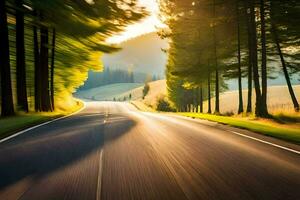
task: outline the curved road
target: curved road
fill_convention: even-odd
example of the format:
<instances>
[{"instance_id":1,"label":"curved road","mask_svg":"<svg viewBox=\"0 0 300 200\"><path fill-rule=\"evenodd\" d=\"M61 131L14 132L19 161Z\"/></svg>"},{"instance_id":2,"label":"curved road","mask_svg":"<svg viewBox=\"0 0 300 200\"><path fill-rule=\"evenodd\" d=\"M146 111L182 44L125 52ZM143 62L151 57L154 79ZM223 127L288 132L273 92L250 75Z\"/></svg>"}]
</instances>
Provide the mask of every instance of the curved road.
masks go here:
<instances>
[{"instance_id":1,"label":"curved road","mask_svg":"<svg viewBox=\"0 0 300 200\"><path fill-rule=\"evenodd\" d=\"M176 199L180 200L191 199L230 199L268 199L293 200L300 199L300 156L297 152L293 152L261 142L261 140L278 144L299 151L299 146L285 143L274 139L269 139L246 131L236 130L251 137L245 137L234 133L232 128L203 121L168 115L138 112L132 105L124 103L102 102L89 102L83 111L73 116L50 123L27 132L4 142L0 143L0 199L7 200L13 199L32 200L93 200L127 200L131 199L138 200L142 199L159 200Z\"/></svg>"}]
</instances>

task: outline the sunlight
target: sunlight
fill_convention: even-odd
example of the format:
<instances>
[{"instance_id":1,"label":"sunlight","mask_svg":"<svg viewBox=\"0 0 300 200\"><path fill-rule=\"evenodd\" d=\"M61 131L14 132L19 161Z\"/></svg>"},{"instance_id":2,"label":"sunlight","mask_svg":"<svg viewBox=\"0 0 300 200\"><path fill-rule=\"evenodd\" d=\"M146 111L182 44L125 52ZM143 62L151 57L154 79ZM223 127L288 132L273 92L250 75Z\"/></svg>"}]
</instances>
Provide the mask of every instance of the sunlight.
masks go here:
<instances>
[{"instance_id":1,"label":"sunlight","mask_svg":"<svg viewBox=\"0 0 300 200\"><path fill-rule=\"evenodd\" d=\"M107 42L112 44L116 44L135 37L152 32L154 32L159 28L165 27L165 25L159 20L158 16L159 8L157 3L156 0L139 0L140 4L145 7L150 12L150 16L149 16L142 20L138 23L128 26L123 33L117 35L111 36L113 37L108 38Z\"/></svg>"}]
</instances>

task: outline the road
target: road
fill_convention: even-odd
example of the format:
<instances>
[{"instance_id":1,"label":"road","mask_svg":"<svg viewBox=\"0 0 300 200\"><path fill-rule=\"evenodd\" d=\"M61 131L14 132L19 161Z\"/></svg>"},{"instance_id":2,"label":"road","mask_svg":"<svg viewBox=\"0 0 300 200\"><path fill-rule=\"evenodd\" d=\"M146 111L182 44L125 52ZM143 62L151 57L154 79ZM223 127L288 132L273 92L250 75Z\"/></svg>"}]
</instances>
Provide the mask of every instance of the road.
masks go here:
<instances>
[{"instance_id":1,"label":"road","mask_svg":"<svg viewBox=\"0 0 300 200\"><path fill-rule=\"evenodd\" d=\"M293 200L300 199L300 155L296 153L235 134L228 129L207 122L169 115L139 112L131 105L127 103L99 102L89 102L83 111L73 116L50 123L17 136L0 144L0 199L7 200L13 199L30 200L107 200L139 200L143 199L158 200L176 199L180 200L191 199L230 199L268 199ZM293 149L300 146L292 145Z\"/></svg>"}]
</instances>

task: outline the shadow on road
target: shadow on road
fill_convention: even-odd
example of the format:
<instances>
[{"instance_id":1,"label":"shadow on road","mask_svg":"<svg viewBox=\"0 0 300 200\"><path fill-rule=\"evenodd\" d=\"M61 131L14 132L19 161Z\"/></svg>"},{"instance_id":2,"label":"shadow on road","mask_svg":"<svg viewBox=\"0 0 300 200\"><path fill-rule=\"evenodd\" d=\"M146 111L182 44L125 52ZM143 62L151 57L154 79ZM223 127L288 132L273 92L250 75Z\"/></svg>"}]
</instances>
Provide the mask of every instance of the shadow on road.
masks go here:
<instances>
[{"instance_id":1,"label":"shadow on road","mask_svg":"<svg viewBox=\"0 0 300 200\"><path fill-rule=\"evenodd\" d=\"M2 189L15 183L27 177L41 178L46 175L69 165L86 157L90 154L101 149L104 144L104 128L108 125L115 128L114 135L109 137L109 141L115 140L128 132L131 128L135 126L135 122L127 117L121 115L115 116L113 115L109 118L113 119L104 124L104 115L98 115L90 114L86 114L77 116L63 120L38 128L23 135L2 146L0 150L0 195ZM112 120L115 118L119 120Z\"/></svg>"}]
</instances>

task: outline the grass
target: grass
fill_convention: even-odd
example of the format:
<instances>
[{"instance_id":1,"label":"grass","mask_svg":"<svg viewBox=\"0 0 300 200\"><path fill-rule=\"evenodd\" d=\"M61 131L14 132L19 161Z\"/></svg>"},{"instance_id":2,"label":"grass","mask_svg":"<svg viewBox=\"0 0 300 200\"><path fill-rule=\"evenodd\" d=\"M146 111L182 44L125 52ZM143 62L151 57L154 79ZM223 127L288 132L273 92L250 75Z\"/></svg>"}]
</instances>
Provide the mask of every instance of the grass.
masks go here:
<instances>
[{"instance_id":1,"label":"grass","mask_svg":"<svg viewBox=\"0 0 300 200\"><path fill-rule=\"evenodd\" d=\"M0 118L0 139L2 139L11 135L17 132L33 126L60 117L70 114L80 109L83 105L83 103L79 101L77 101L75 105L67 111L65 110L58 109L57 111L53 112L33 113L35 112L29 113L18 113L14 116L10 117Z\"/></svg>"},{"instance_id":2,"label":"grass","mask_svg":"<svg viewBox=\"0 0 300 200\"><path fill-rule=\"evenodd\" d=\"M77 92L76 95L77 97L91 100L96 101L101 101L110 100L110 101L114 99L119 100L123 100L125 96L128 100L130 94L132 94L132 99L140 98L135 96L137 95L140 96L134 92L136 89L143 86L143 83L119 83L115 84L112 84L99 87L81 91ZM143 93L139 94L142 95L142 94Z\"/></svg>"},{"instance_id":3,"label":"grass","mask_svg":"<svg viewBox=\"0 0 300 200\"><path fill-rule=\"evenodd\" d=\"M287 125L289 124L281 124L273 120L257 119L246 118L236 117L231 117L212 115L208 114L192 113L178 113L178 114L189 117L203 119L220 123L229 125L235 127L249 130L258 133L276 138L291 142L298 144L300 144L300 129L299 127L291 126ZM282 121L283 120L283 116L279 117ZM291 117L293 118L292 119L297 119L295 118Z\"/></svg>"},{"instance_id":4,"label":"grass","mask_svg":"<svg viewBox=\"0 0 300 200\"><path fill-rule=\"evenodd\" d=\"M131 101L129 102L139 110L145 112L157 112L156 110L149 106L144 103L145 102L139 101Z\"/></svg>"},{"instance_id":5,"label":"grass","mask_svg":"<svg viewBox=\"0 0 300 200\"><path fill-rule=\"evenodd\" d=\"M286 113L293 112L293 106L287 86L283 85L279 86L272 86L268 87L268 100L267 98L269 112L273 113L282 112ZM220 95L220 112L223 113L235 113L236 115L238 108L238 91L236 90L234 91L228 91L221 94ZM294 85L293 88L297 99L300 99L300 85ZM247 103L247 90L243 90L243 101ZM255 92L253 88L252 97L253 109L255 106ZM208 110L208 101L204 101L204 110ZM215 105L215 98L211 99L212 109Z\"/></svg>"}]
</instances>

